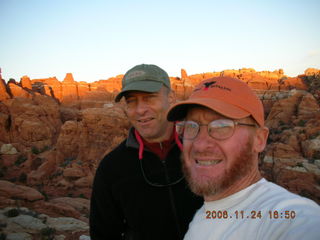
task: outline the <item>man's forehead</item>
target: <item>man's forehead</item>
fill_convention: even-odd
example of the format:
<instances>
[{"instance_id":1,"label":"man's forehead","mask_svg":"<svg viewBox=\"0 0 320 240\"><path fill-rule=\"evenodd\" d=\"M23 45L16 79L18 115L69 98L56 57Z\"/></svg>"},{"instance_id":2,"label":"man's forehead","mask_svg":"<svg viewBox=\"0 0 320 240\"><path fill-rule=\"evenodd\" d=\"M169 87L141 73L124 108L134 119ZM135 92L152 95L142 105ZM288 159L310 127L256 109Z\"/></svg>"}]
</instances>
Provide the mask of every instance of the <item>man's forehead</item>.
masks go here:
<instances>
[{"instance_id":1,"label":"man's forehead","mask_svg":"<svg viewBox=\"0 0 320 240\"><path fill-rule=\"evenodd\" d=\"M198 105L192 105L194 106L190 106L187 110L186 118L188 119L191 118L196 118L201 116L199 115L200 113L202 116L216 118L228 118L211 109L204 106Z\"/></svg>"},{"instance_id":2,"label":"man's forehead","mask_svg":"<svg viewBox=\"0 0 320 240\"><path fill-rule=\"evenodd\" d=\"M136 91L129 91L125 93L124 97L126 98L140 96L150 95L159 94L159 90L158 92L152 92Z\"/></svg>"}]
</instances>

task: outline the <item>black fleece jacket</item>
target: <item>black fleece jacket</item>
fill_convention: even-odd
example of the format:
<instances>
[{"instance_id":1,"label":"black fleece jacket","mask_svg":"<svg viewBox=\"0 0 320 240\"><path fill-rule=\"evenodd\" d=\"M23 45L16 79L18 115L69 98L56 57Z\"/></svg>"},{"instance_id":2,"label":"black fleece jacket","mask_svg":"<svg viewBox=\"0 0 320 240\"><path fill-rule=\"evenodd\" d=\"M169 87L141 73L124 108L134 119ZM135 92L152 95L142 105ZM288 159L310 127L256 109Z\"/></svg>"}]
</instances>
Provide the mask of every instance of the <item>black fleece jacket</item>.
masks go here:
<instances>
[{"instance_id":1,"label":"black fleece jacket","mask_svg":"<svg viewBox=\"0 0 320 240\"><path fill-rule=\"evenodd\" d=\"M91 200L90 223L90 234L92 240L115 240L119 239L146 240L177 240L182 239L195 212L202 205L203 201L200 197L195 196L188 188L184 179L173 185L160 187L150 185L147 181L158 184L163 185L174 182L182 177L180 158L180 151L177 145L172 148L165 160L161 161L158 156L151 152L143 151L143 159L139 160L139 146L134 136L133 131L130 131L128 139L122 143L105 157L100 163L95 176L93 187Z\"/></svg>"}]
</instances>

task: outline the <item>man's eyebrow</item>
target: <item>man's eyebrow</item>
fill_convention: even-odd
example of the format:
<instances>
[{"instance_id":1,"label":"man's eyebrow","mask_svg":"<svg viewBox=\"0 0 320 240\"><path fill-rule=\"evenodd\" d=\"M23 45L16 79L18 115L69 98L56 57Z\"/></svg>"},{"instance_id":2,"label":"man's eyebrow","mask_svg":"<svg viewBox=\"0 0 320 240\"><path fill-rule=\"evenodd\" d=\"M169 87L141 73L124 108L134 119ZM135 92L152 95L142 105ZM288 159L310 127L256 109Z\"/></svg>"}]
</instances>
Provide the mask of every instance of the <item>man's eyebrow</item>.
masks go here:
<instances>
[{"instance_id":1,"label":"man's eyebrow","mask_svg":"<svg viewBox=\"0 0 320 240\"><path fill-rule=\"evenodd\" d=\"M128 101L126 100L131 99L135 97L131 95L126 95L125 97L125 101Z\"/></svg>"},{"instance_id":2,"label":"man's eyebrow","mask_svg":"<svg viewBox=\"0 0 320 240\"><path fill-rule=\"evenodd\" d=\"M155 92L151 93L146 94L148 95L159 95L159 93L158 92Z\"/></svg>"}]
</instances>

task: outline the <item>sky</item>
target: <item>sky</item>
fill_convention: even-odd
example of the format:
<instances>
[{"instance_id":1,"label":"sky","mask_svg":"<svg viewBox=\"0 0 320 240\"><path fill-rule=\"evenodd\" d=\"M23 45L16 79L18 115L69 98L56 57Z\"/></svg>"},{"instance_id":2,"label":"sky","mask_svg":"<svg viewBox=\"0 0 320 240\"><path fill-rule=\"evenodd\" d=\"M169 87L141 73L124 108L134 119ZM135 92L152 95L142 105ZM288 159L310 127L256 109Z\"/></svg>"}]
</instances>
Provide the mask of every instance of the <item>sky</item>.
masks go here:
<instances>
[{"instance_id":1,"label":"sky","mask_svg":"<svg viewBox=\"0 0 320 240\"><path fill-rule=\"evenodd\" d=\"M188 0L113 0L0 0L0 67L2 71L2 77L6 80L13 78L19 81L22 76L27 75L32 79L54 77L62 81L67 73L72 73L76 81L92 82L123 74L132 67L141 63L156 64L168 72L169 76L179 77L182 67L189 75L206 72L216 72L228 69L253 68L257 71L272 71L282 68L287 76L296 76L303 73L308 68L320 68L320 0L198 0L194 1Z\"/></svg>"}]
</instances>

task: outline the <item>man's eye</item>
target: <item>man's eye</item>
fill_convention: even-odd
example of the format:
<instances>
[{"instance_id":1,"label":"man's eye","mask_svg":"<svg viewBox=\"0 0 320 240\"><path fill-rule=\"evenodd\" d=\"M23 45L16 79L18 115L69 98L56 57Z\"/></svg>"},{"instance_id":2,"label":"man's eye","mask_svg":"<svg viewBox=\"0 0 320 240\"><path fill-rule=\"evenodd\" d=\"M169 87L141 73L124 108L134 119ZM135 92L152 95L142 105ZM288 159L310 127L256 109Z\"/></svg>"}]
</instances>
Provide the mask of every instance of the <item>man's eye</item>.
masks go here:
<instances>
[{"instance_id":1,"label":"man's eye","mask_svg":"<svg viewBox=\"0 0 320 240\"><path fill-rule=\"evenodd\" d=\"M126 99L126 103L129 104L131 104L135 102L135 99Z\"/></svg>"},{"instance_id":2,"label":"man's eye","mask_svg":"<svg viewBox=\"0 0 320 240\"><path fill-rule=\"evenodd\" d=\"M146 99L152 99L157 97L157 95L150 95L146 96Z\"/></svg>"}]
</instances>

